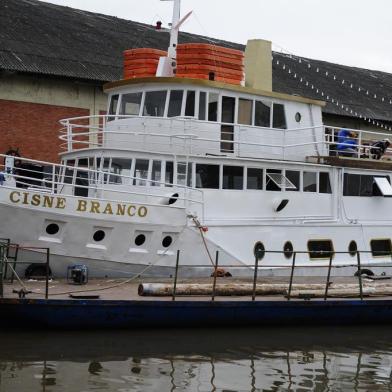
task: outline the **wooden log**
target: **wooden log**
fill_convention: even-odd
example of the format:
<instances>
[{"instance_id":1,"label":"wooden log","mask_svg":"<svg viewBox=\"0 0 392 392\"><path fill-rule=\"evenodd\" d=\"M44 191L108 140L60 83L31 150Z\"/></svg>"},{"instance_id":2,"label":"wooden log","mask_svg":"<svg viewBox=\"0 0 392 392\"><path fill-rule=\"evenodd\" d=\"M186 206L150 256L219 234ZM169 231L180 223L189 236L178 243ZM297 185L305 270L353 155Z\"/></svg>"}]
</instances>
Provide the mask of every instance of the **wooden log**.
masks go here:
<instances>
[{"instance_id":1,"label":"wooden log","mask_svg":"<svg viewBox=\"0 0 392 392\"><path fill-rule=\"evenodd\" d=\"M328 298L358 298L360 295L359 286L355 289L348 287L350 288L330 288L328 291ZM372 297L379 296L392 296L392 287L377 287L363 286L363 296L367 297L372 296ZM290 295L290 297L295 298L305 297L316 298L324 298L325 290L293 290Z\"/></svg>"},{"instance_id":2,"label":"wooden log","mask_svg":"<svg viewBox=\"0 0 392 392\"><path fill-rule=\"evenodd\" d=\"M217 283L215 294L218 296L249 296L253 294L253 283ZM212 283L208 284L194 283L183 283L176 286L176 296L212 296ZM141 283L138 288L138 292L140 296L171 296L173 293L173 284L157 283ZM256 284L256 295L282 295L286 293L288 289L288 284ZM293 284L293 289L298 290L325 290L325 284Z\"/></svg>"}]
</instances>

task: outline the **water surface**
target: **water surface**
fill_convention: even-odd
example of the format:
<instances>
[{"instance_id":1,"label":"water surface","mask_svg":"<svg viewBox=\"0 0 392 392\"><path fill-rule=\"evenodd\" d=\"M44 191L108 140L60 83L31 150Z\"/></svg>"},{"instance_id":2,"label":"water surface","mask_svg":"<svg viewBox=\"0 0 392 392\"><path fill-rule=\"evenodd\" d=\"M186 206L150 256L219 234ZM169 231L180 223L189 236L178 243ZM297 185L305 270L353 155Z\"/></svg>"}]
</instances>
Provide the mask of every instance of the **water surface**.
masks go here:
<instances>
[{"instance_id":1,"label":"water surface","mask_svg":"<svg viewBox=\"0 0 392 392\"><path fill-rule=\"evenodd\" d=\"M29 332L24 332L1 331L0 336L0 392L60 391L69 392L111 391L116 392L145 391L352 391L392 391L392 328L387 327L335 328L263 328L163 330L79 332Z\"/></svg>"}]
</instances>

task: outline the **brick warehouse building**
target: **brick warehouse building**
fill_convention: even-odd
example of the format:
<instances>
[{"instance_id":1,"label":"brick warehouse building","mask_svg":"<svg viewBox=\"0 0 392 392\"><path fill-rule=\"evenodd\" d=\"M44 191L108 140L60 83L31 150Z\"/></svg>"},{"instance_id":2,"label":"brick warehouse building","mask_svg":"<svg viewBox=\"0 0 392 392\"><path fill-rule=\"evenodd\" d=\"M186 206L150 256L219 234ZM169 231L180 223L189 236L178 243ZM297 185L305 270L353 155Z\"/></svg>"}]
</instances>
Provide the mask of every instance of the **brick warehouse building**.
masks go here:
<instances>
[{"instance_id":1,"label":"brick warehouse building","mask_svg":"<svg viewBox=\"0 0 392 392\"><path fill-rule=\"evenodd\" d=\"M1 0L0 5L0 127L2 154L10 148L18 148L24 156L37 159L57 161L60 148L58 133L60 126L58 120L63 118L101 114L106 112L106 98L101 88L105 82L122 79L122 51L134 47L152 47L166 50L168 45L168 34L157 34L154 27L140 23L41 2L36 0ZM392 74L345 66L321 61L302 58L273 52L273 91L325 100L327 104L323 110L324 123L360 129L373 129L382 133L392 128ZM211 42L206 38L182 32L179 42ZM220 40L213 40L218 45L244 50L244 46Z\"/></svg>"}]
</instances>

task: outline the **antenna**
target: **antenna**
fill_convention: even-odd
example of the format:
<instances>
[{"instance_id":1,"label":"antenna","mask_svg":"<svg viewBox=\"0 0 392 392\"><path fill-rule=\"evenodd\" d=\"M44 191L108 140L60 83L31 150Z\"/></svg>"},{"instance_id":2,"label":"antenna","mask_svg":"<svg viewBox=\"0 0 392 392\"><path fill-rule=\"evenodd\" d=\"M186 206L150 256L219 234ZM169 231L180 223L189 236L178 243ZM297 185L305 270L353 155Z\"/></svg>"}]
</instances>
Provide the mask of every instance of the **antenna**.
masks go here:
<instances>
[{"instance_id":1,"label":"antenna","mask_svg":"<svg viewBox=\"0 0 392 392\"><path fill-rule=\"evenodd\" d=\"M192 13L192 11L187 14L181 19L180 18L181 0L160 0L163 1L174 1L173 10L173 14L171 26L170 31L170 41L168 49L168 53L167 57L161 57L157 69L156 76L167 77L171 77L175 75L176 71L177 61L177 49L179 29L183 23L187 20Z\"/></svg>"}]
</instances>

